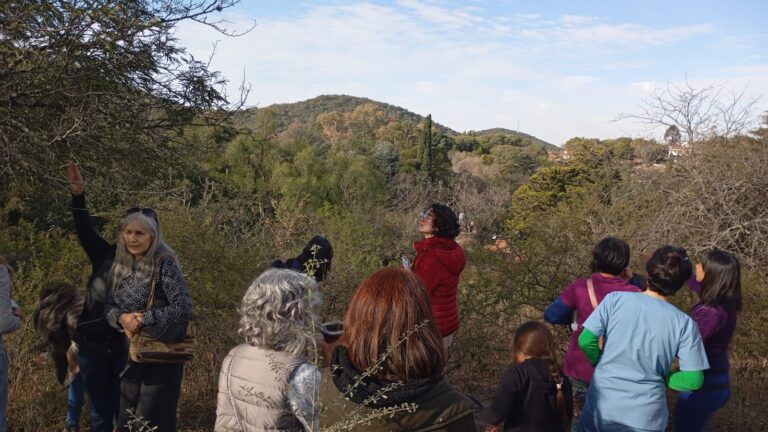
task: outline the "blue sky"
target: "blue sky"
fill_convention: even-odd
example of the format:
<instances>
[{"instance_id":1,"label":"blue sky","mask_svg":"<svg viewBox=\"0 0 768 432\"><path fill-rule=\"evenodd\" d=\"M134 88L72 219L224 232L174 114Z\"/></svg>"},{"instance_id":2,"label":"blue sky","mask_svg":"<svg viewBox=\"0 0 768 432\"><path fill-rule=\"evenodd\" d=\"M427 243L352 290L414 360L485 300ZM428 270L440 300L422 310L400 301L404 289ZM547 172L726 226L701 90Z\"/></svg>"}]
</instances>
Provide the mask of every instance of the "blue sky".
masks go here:
<instances>
[{"instance_id":1,"label":"blue sky","mask_svg":"<svg viewBox=\"0 0 768 432\"><path fill-rule=\"evenodd\" d=\"M301 101L322 94L351 94L394 104L424 115L431 113L435 121L459 131L503 127L521 130L558 145L573 136L608 138L619 136L651 136L660 133L629 121L612 122L622 112L637 112L637 106L653 88L686 80L696 88L717 83L725 92L747 90L750 95L762 97L757 108L759 112L768 108L768 0L738 1L643 0L631 1L549 0L443 1L439 0L353 1L312 1L301 2L248 0L224 13L232 29L244 29L255 20L257 26L245 36L230 39L198 24L184 23L176 35L195 57L206 60L218 43L211 65L231 81L229 92L234 95L243 79L252 86L248 104L261 107L276 103Z\"/></svg>"}]
</instances>

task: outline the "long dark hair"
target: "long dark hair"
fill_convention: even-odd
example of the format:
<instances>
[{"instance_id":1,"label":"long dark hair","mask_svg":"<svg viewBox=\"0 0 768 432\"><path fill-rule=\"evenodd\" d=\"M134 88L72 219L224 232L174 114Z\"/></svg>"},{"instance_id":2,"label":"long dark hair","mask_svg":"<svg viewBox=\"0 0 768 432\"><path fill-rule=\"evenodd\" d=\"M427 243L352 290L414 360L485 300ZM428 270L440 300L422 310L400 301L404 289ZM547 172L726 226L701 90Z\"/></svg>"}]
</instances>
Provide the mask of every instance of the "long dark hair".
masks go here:
<instances>
[{"instance_id":1,"label":"long dark hair","mask_svg":"<svg viewBox=\"0 0 768 432\"><path fill-rule=\"evenodd\" d=\"M517 363L518 354L542 360L547 363L552 380L556 386L556 410L560 419L561 425L564 431L570 430L570 416L567 412L566 402L562 387L564 379L560 371L555 343L552 334L545 324L535 321L528 321L520 326L515 333L512 346L512 360L513 364Z\"/></svg>"},{"instance_id":2,"label":"long dark hair","mask_svg":"<svg viewBox=\"0 0 768 432\"><path fill-rule=\"evenodd\" d=\"M730 312L737 312L741 310L742 304L740 266L738 259L734 255L719 249L713 249L704 257L702 264L704 271L704 278L701 284L701 303L707 305L715 307L719 306Z\"/></svg>"}]
</instances>

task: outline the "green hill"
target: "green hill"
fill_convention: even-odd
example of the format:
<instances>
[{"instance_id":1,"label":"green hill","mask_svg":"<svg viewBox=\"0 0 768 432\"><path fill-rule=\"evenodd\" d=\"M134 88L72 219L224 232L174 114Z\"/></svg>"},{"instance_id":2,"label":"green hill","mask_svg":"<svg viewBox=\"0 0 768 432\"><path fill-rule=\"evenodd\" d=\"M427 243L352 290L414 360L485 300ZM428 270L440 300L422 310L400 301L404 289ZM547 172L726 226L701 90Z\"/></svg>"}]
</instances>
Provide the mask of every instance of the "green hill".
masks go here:
<instances>
[{"instance_id":1,"label":"green hill","mask_svg":"<svg viewBox=\"0 0 768 432\"><path fill-rule=\"evenodd\" d=\"M547 150L559 149L559 147L555 145L542 140L534 136L521 132L504 128L493 128L484 130L467 132L466 135L481 136L486 136L499 135L517 137L528 140L532 143L540 145Z\"/></svg>"},{"instance_id":2,"label":"green hill","mask_svg":"<svg viewBox=\"0 0 768 432\"><path fill-rule=\"evenodd\" d=\"M280 130L285 130L291 123L299 123L304 124L314 122L318 115L322 113L334 111L345 113L351 112L360 105L371 103L390 116L401 121L409 121L417 123L423 121L425 117L400 107L362 97L343 95L323 95L303 101L293 103L275 104L263 108L273 110L278 114L278 126ZM458 132L437 123L433 123L433 127L440 132L450 135L454 135ZM257 109L245 110L246 119L252 117Z\"/></svg>"},{"instance_id":3,"label":"green hill","mask_svg":"<svg viewBox=\"0 0 768 432\"><path fill-rule=\"evenodd\" d=\"M401 107L363 97L344 95L322 95L308 100L292 103L275 104L262 108L247 109L238 119L238 123L245 125L252 122L258 109L268 109L277 112L278 131L282 131L292 124L308 124L314 122L319 114L335 111L342 113L350 113L363 104L372 104L392 118L402 121L417 123L424 121L425 117ZM436 131L454 137L468 136L477 137L484 141L492 140L494 136L509 139L516 139L520 142L539 145L548 150L558 147L528 134L503 128L495 128L479 131L471 131L464 133L460 133L435 121L432 126Z\"/></svg>"}]
</instances>

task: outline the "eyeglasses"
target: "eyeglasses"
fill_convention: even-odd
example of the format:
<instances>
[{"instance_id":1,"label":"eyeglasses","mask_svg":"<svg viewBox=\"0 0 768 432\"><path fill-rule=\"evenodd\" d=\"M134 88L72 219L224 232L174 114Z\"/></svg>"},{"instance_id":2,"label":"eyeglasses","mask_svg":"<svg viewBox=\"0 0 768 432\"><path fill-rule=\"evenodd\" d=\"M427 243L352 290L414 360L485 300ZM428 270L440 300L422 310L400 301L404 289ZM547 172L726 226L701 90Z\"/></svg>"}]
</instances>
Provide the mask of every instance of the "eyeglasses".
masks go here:
<instances>
[{"instance_id":1,"label":"eyeglasses","mask_svg":"<svg viewBox=\"0 0 768 432\"><path fill-rule=\"evenodd\" d=\"M135 213L140 213L155 220L159 225L159 221L156 213L154 209L150 208L136 207L132 207L126 211L125 216Z\"/></svg>"},{"instance_id":2,"label":"eyeglasses","mask_svg":"<svg viewBox=\"0 0 768 432\"><path fill-rule=\"evenodd\" d=\"M422 211L419 215L419 220L424 221L428 220L429 218L434 217L430 211L431 210L425 210L427 211Z\"/></svg>"}]
</instances>

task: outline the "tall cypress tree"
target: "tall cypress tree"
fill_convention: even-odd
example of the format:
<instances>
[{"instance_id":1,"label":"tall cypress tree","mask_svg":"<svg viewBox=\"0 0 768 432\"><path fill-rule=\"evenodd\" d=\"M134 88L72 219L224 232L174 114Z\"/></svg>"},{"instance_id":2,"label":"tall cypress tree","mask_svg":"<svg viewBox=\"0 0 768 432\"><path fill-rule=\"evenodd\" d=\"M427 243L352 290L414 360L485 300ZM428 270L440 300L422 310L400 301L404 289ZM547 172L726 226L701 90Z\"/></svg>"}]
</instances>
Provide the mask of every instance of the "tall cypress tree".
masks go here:
<instances>
[{"instance_id":1,"label":"tall cypress tree","mask_svg":"<svg viewBox=\"0 0 768 432\"><path fill-rule=\"evenodd\" d=\"M434 180L433 158L432 139L432 119L430 113L426 118L426 123L424 141L424 153L426 169L428 177L430 181Z\"/></svg>"}]
</instances>

